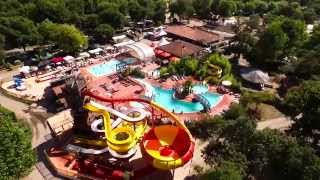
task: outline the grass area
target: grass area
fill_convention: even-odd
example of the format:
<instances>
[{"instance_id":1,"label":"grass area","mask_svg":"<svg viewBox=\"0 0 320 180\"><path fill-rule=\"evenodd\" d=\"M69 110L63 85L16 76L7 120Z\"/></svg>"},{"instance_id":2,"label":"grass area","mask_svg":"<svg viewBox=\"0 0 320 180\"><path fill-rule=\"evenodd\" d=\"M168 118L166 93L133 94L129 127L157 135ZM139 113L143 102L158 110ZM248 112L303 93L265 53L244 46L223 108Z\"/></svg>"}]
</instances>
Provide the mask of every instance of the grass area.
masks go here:
<instances>
[{"instance_id":1,"label":"grass area","mask_svg":"<svg viewBox=\"0 0 320 180\"><path fill-rule=\"evenodd\" d=\"M258 104L251 104L249 105L249 109L256 112L256 115L255 115L259 121L262 121L272 119L283 117L284 117L284 114L283 114L277 109L273 106L268 104L260 103Z\"/></svg>"}]
</instances>

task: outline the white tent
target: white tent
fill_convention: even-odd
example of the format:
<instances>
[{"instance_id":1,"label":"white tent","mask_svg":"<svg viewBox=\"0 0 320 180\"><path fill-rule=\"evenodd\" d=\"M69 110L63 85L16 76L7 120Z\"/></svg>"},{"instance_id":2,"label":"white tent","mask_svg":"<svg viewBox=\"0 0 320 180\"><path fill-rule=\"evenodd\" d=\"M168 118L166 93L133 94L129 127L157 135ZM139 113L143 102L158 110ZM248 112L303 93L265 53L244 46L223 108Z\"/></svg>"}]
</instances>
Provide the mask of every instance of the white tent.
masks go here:
<instances>
[{"instance_id":1,"label":"white tent","mask_svg":"<svg viewBox=\"0 0 320 180\"><path fill-rule=\"evenodd\" d=\"M30 73L30 66L22 66L19 70L20 72L26 74Z\"/></svg>"},{"instance_id":2,"label":"white tent","mask_svg":"<svg viewBox=\"0 0 320 180\"><path fill-rule=\"evenodd\" d=\"M270 82L270 78L268 74L263 72L260 70L247 70L249 71L244 71L241 73L241 77L248 81L255 83L265 84L266 83Z\"/></svg>"},{"instance_id":3,"label":"white tent","mask_svg":"<svg viewBox=\"0 0 320 180\"><path fill-rule=\"evenodd\" d=\"M142 60L147 60L155 56L153 48L145 44L140 42L136 42L136 43L125 46L131 49L136 52L136 54L138 55L137 59L138 58Z\"/></svg>"},{"instance_id":4,"label":"white tent","mask_svg":"<svg viewBox=\"0 0 320 180\"><path fill-rule=\"evenodd\" d=\"M131 40L127 41L126 41L113 45L116 47L120 47L128 45L135 43L135 41Z\"/></svg>"},{"instance_id":5,"label":"white tent","mask_svg":"<svg viewBox=\"0 0 320 180\"><path fill-rule=\"evenodd\" d=\"M87 58L90 57L90 54L86 52L81 52L83 53L79 53L79 57L83 58Z\"/></svg>"},{"instance_id":6,"label":"white tent","mask_svg":"<svg viewBox=\"0 0 320 180\"><path fill-rule=\"evenodd\" d=\"M112 38L115 43L119 43L123 41L123 40L127 38L126 35L119 35L121 36L116 36L112 37Z\"/></svg>"},{"instance_id":7,"label":"white tent","mask_svg":"<svg viewBox=\"0 0 320 180\"><path fill-rule=\"evenodd\" d=\"M162 37L158 44L158 46L161 46L166 45L171 43L164 38L166 37Z\"/></svg>"},{"instance_id":8,"label":"white tent","mask_svg":"<svg viewBox=\"0 0 320 180\"><path fill-rule=\"evenodd\" d=\"M91 54L95 54L99 53L103 51L103 49L99 48L97 48L95 49L87 51Z\"/></svg>"},{"instance_id":9,"label":"white tent","mask_svg":"<svg viewBox=\"0 0 320 180\"><path fill-rule=\"evenodd\" d=\"M154 37L160 37L165 36L168 34L163 30L165 29L161 26L159 27L154 29L153 34Z\"/></svg>"},{"instance_id":10,"label":"white tent","mask_svg":"<svg viewBox=\"0 0 320 180\"><path fill-rule=\"evenodd\" d=\"M72 56L65 56L63 59L68 63L72 62L72 61L76 59Z\"/></svg>"}]
</instances>

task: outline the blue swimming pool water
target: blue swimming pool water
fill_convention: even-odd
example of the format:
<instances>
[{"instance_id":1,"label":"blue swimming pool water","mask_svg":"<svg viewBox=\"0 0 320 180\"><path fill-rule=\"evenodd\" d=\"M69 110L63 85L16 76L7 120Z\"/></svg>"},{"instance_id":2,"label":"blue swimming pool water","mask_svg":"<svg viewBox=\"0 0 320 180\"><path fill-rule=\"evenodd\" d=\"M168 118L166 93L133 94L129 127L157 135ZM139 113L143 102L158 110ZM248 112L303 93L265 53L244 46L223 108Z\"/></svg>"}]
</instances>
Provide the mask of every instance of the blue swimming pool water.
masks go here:
<instances>
[{"instance_id":1,"label":"blue swimming pool water","mask_svg":"<svg viewBox=\"0 0 320 180\"><path fill-rule=\"evenodd\" d=\"M193 92L196 94L202 94L208 92L208 86L207 85L197 84L198 85L194 85L192 88Z\"/></svg>"},{"instance_id":2,"label":"blue swimming pool water","mask_svg":"<svg viewBox=\"0 0 320 180\"><path fill-rule=\"evenodd\" d=\"M116 73L116 69L117 65L121 63L121 62L115 59L113 59L107 62L102 64L98 64L90 67L89 70L89 72L95 76L99 77L100 76L110 75Z\"/></svg>"},{"instance_id":3,"label":"blue swimming pool water","mask_svg":"<svg viewBox=\"0 0 320 180\"><path fill-rule=\"evenodd\" d=\"M154 87L154 98L153 100L160 105L164 107L168 110L172 112L173 110L176 114L181 112L185 113L198 112L204 109L200 102L187 102L179 100L177 100L172 97L174 92L173 90L169 90L163 89L159 87ZM202 94L203 96L209 100L211 107L213 107L218 104L218 103L222 97L218 94L207 92Z\"/></svg>"}]
</instances>

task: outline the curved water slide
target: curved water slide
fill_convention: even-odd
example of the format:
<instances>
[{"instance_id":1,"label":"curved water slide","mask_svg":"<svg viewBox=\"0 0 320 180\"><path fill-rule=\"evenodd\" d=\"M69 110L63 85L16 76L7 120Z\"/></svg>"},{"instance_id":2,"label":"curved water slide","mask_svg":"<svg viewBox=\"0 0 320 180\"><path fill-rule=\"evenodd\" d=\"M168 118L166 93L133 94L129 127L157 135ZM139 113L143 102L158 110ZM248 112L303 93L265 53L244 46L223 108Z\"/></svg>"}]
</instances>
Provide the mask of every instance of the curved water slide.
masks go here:
<instances>
[{"instance_id":1,"label":"curved water slide","mask_svg":"<svg viewBox=\"0 0 320 180\"><path fill-rule=\"evenodd\" d=\"M86 95L101 101L114 103L118 102L122 102L135 101L144 103L148 104L154 108L164 113L172 119L176 126L172 125L162 125L154 127L144 134L144 136L140 145L142 153L147 160L156 168L164 170L168 170L177 168L182 166L191 160L193 156L194 148L195 144L191 134L184 124L179 119L176 115L168 111L164 108L153 102L147 99L139 98L128 98L116 99L103 97L96 94L90 91L86 91Z\"/></svg>"},{"instance_id":2,"label":"curved water slide","mask_svg":"<svg viewBox=\"0 0 320 180\"><path fill-rule=\"evenodd\" d=\"M136 122L141 121L146 118L147 114L147 112L142 109L136 108L134 108L134 112L135 111L141 114L137 117L130 117L125 114L114 109L110 107L105 106L93 101L91 101L90 104L95 107L108 112L115 115L120 118L129 122Z\"/></svg>"},{"instance_id":3,"label":"curved water slide","mask_svg":"<svg viewBox=\"0 0 320 180\"><path fill-rule=\"evenodd\" d=\"M136 152L134 151L129 151L136 146L138 140L142 135L146 126L145 118L147 114L144 110L137 110L140 116L136 117L130 117L122 113L111 108L107 107L95 102L91 101L92 102L85 104L84 108L90 111L102 114L103 120L105 126L104 130L106 139L107 139L107 143L109 150L117 153L121 153ZM111 123L110 113L113 114L126 121L128 123L122 123L126 125L120 127L112 128ZM125 136L125 138L116 138L119 136Z\"/></svg>"}]
</instances>

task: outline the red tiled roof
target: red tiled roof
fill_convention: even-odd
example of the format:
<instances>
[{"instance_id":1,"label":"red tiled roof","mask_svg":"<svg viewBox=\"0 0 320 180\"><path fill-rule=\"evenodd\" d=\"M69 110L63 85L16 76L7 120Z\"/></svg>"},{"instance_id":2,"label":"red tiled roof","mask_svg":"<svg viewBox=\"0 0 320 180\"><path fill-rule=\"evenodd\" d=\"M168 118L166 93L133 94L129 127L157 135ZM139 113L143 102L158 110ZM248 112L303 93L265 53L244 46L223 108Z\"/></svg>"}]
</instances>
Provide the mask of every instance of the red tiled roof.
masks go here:
<instances>
[{"instance_id":1,"label":"red tiled roof","mask_svg":"<svg viewBox=\"0 0 320 180\"><path fill-rule=\"evenodd\" d=\"M168 34L172 34L176 36L192 40L193 41L195 41L205 45L208 44L219 41L220 40L220 36L218 34L209 32L196 28L192 28L187 26L181 25L176 25L172 26L168 26L165 30Z\"/></svg>"},{"instance_id":2,"label":"red tiled roof","mask_svg":"<svg viewBox=\"0 0 320 180\"><path fill-rule=\"evenodd\" d=\"M202 49L201 47L184 41L174 41L169 44L157 47L157 50L161 50L171 54L172 55L173 55L180 58L182 57L189 56L193 55L201 51Z\"/></svg>"}]
</instances>

